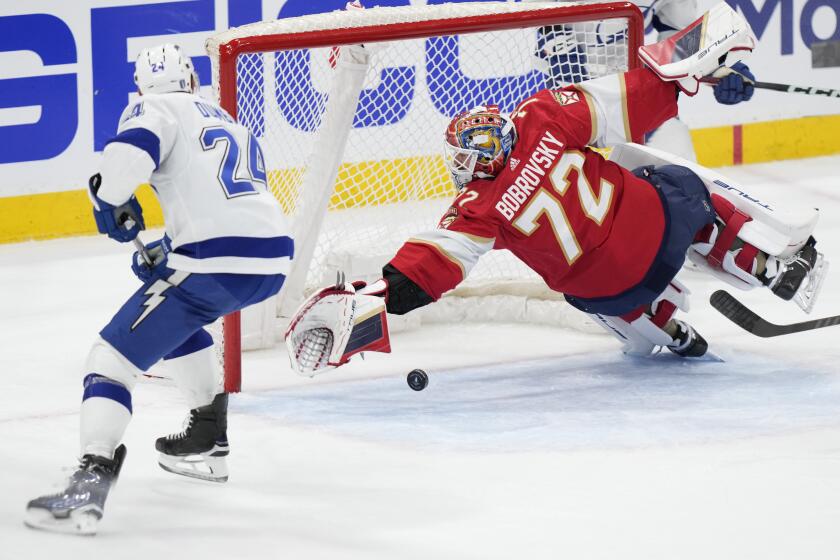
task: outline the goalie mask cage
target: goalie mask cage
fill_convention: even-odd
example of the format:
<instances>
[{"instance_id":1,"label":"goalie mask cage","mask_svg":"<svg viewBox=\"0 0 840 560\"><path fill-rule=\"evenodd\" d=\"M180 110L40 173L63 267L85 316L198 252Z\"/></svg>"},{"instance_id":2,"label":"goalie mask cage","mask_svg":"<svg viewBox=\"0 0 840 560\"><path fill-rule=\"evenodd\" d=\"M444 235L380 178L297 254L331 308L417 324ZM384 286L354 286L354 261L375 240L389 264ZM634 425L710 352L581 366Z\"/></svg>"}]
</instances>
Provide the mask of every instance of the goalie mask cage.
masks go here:
<instances>
[{"instance_id":1,"label":"goalie mask cage","mask_svg":"<svg viewBox=\"0 0 840 560\"><path fill-rule=\"evenodd\" d=\"M457 192L442 159L443 133L448 122L458 111L494 102L506 113L538 90L627 70L638 65L635 54L643 39L643 16L631 2L587 3L536 3L472 2L427 6L379 7L343 11L255 23L218 34L207 41L219 103L261 141L269 185L290 221L296 247L292 269L276 302L277 317L289 317L307 294L334 281L339 269L351 279L378 279L383 265L412 233L434 228ZM544 285L536 275L506 251L493 251L482 258L459 289L464 294L524 285ZM242 340L239 313L224 318L223 355L226 391L240 389Z\"/></svg>"}]
</instances>

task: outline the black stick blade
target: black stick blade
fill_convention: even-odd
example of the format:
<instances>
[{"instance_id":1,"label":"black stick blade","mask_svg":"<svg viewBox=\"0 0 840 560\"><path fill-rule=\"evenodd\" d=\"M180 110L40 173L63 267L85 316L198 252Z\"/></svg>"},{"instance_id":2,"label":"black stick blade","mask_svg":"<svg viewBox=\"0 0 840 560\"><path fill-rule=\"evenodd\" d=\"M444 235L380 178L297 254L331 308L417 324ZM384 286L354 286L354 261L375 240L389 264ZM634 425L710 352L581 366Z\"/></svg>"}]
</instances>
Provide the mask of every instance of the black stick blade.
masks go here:
<instances>
[{"instance_id":1,"label":"black stick blade","mask_svg":"<svg viewBox=\"0 0 840 560\"><path fill-rule=\"evenodd\" d=\"M764 319L748 308L725 290L718 290L711 295L710 300L711 305L728 319L745 330L757 336L766 338L806 331L840 324L840 315L784 325L773 324Z\"/></svg>"}]
</instances>

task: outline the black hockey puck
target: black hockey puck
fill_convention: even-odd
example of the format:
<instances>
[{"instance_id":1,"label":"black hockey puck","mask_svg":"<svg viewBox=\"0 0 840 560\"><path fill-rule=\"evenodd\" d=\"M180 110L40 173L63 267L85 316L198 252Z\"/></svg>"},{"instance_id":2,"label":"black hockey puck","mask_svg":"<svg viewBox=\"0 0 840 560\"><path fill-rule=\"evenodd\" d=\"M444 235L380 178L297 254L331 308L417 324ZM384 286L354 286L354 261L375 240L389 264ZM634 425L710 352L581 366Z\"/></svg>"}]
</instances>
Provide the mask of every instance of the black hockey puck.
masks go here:
<instances>
[{"instance_id":1,"label":"black hockey puck","mask_svg":"<svg viewBox=\"0 0 840 560\"><path fill-rule=\"evenodd\" d=\"M410 388L415 391L421 391L427 387L429 379L427 373L420 369L414 369L407 375L407 382Z\"/></svg>"}]
</instances>

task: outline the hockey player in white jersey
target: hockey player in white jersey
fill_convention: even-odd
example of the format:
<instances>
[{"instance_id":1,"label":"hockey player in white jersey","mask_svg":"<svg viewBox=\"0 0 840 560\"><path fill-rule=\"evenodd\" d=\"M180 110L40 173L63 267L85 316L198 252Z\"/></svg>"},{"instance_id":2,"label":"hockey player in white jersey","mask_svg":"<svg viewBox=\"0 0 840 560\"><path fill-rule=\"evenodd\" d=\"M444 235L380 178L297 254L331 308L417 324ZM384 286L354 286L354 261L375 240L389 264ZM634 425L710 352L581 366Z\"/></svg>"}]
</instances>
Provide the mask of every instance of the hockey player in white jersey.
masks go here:
<instances>
[{"instance_id":1,"label":"hockey player in white jersey","mask_svg":"<svg viewBox=\"0 0 840 560\"><path fill-rule=\"evenodd\" d=\"M591 24L566 24L539 28L535 58L538 67L546 76L548 88L558 88L588 79L598 65L609 65L617 44L626 41L624 25L614 28L606 23L593 30ZM631 0L643 12L645 31L656 30L658 42L664 40L683 28L687 27L700 16L696 0ZM716 100L723 105L733 105L751 99L755 89L752 84L755 78L745 63L739 62L729 67L724 66L712 76L720 79L713 89ZM696 156L688 127L682 120L673 117L647 136L645 144L675 154L690 161L696 161ZM613 68L609 73L619 72L621 68ZM556 0L563 3L570 0Z\"/></svg>"},{"instance_id":2,"label":"hockey player in white jersey","mask_svg":"<svg viewBox=\"0 0 840 560\"><path fill-rule=\"evenodd\" d=\"M191 410L185 431L156 440L161 466L168 471L219 482L227 480L226 394L221 391L221 374L210 334L204 328L222 316L272 296L280 290L293 255L293 245L280 204L266 188L266 169L257 139L216 104L194 94L199 84L190 59L173 44L143 50L137 59L135 78L140 95L122 114L116 135L105 147L100 173L91 178L90 192L99 231L120 242L133 241L144 227L141 207L133 193L141 183L152 183L163 210L167 235L134 255L132 268L143 283L103 329L91 348L85 367L81 411L81 461L64 491L29 501L25 523L31 527L88 534L96 531L109 489L115 482L127 451L121 440L132 414L132 391L139 375L164 358Z\"/></svg>"}]
</instances>

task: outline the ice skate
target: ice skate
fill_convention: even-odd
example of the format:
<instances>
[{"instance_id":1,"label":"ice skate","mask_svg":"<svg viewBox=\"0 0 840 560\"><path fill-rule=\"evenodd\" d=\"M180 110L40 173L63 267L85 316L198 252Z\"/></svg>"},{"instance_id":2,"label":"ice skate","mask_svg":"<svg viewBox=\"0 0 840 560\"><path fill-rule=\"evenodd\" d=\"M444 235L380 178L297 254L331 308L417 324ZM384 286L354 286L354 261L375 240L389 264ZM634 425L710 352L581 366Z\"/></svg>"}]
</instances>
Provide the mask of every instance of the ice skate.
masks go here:
<instances>
[{"instance_id":1,"label":"ice skate","mask_svg":"<svg viewBox=\"0 0 840 560\"><path fill-rule=\"evenodd\" d=\"M159 465L166 471L185 476L215 482L226 482L228 478L228 470L226 460L229 450L226 433L227 393L217 394L211 404L191 410L184 431L157 439L155 446L159 453Z\"/></svg>"},{"instance_id":2,"label":"ice skate","mask_svg":"<svg viewBox=\"0 0 840 560\"><path fill-rule=\"evenodd\" d=\"M683 321L676 319L671 319L677 331L674 337L674 342L666 347L672 352L682 357L700 357L705 355L708 349L708 344L704 338L692 327Z\"/></svg>"},{"instance_id":3,"label":"ice skate","mask_svg":"<svg viewBox=\"0 0 840 560\"><path fill-rule=\"evenodd\" d=\"M69 478L67 487L58 493L39 497L32 500L27 504L25 523L28 527L58 532L91 535L96 533L99 522L103 516L105 502L109 492L117 479L126 454L126 446L120 445L115 451L113 459L92 455L83 456L77 469Z\"/></svg>"},{"instance_id":4,"label":"ice skate","mask_svg":"<svg viewBox=\"0 0 840 560\"><path fill-rule=\"evenodd\" d=\"M821 289L823 280L828 268L828 262L824 260L823 255L816 250L815 246L816 242L813 237L797 253L787 260L776 259L767 263L767 272L762 279L775 295L786 301L793 300L806 312L810 312Z\"/></svg>"}]
</instances>

